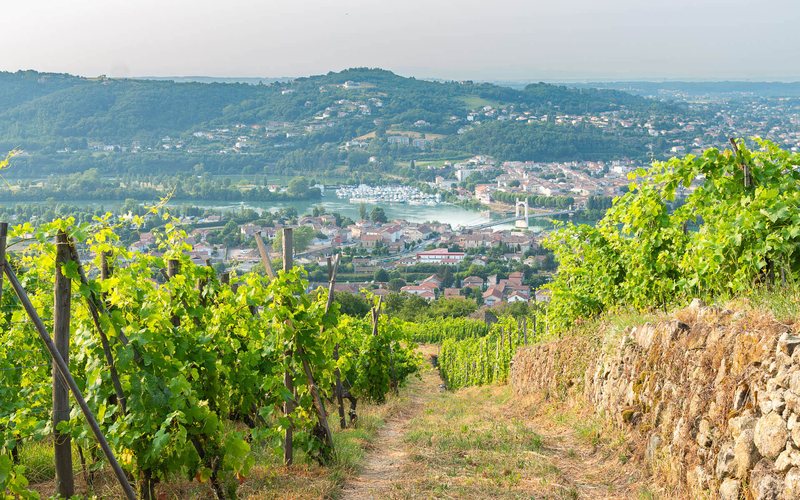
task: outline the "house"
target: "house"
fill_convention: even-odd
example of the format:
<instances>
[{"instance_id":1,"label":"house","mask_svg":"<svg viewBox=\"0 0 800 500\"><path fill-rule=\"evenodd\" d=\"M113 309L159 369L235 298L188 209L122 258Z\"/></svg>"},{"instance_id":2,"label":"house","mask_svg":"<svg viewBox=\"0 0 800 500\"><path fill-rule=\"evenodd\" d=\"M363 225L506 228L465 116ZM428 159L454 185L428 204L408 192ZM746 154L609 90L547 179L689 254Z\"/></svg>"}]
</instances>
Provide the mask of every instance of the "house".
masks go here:
<instances>
[{"instance_id":1,"label":"house","mask_svg":"<svg viewBox=\"0 0 800 500\"><path fill-rule=\"evenodd\" d=\"M460 289L458 288L445 288L444 291L444 297L447 298L460 297Z\"/></svg>"},{"instance_id":2,"label":"house","mask_svg":"<svg viewBox=\"0 0 800 500\"><path fill-rule=\"evenodd\" d=\"M435 299L435 292L428 287L411 285L408 285L401 288L399 291L419 296L427 300L431 300Z\"/></svg>"},{"instance_id":3,"label":"house","mask_svg":"<svg viewBox=\"0 0 800 500\"><path fill-rule=\"evenodd\" d=\"M509 274L508 282L511 284L516 285L522 285L523 278L524 276L522 272L513 272Z\"/></svg>"},{"instance_id":4,"label":"house","mask_svg":"<svg viewBox=\"0 0 800 500\"><path fill-rule=\"evenodd\" d=\"M365 234L360 237L360 246L367 248L374 248L378 243L383 241L382 236L377 234Z\"/></svg>"},{"instance_id":5,"label":"house","mask_svg":"<svg viewBox=\"0 0 800 500\"><path fill-rule=\"evenodd\" d=\"M503 299L503 295L502 291L498 288L493 286L486 290L483 295L484 304L491 307L500 303Z\"/></svg>"},{"instance_id":6,"label":"house","mask_svg":"<svg viewBox=\"0 0 800 500\"><path fill-rule=\"evenodd\" d=\"M521 302L528 303L529 299L528 295L523 292L518 290L513 290L508 296L507 301L508 303Z\"/></svg>"},{"instance_id":7,"label":"house","mask_svg":"<svg viewBox=\"0 0 800 500\"><path fill-rule=\"evenodd\" d=\"M491 203L491 193L494 187L493 185L487 184L475 185L475 195L478 200L482 203Z\"/></svg>"},{"instance_id":8,"label":"house","mask_svg":"<svg viewBox=\"0 0 800 500\"><path fill-rule=\"evenodd\" d=\"M482 289L484 284L484 280L477 276L470 276L462 279L462 286L466 288L469 287L473 288Z\"/></svg>"},{"instance_id":9,"label":"house","mask_svg":"<svg viewBox=\"0 0 800 500\"><path fill-rule=\"evenodd\" d=\"M548 289L537 289L535 292L534 298L536 302L550 302L551 291Z\"/></svg>"},{"instance_id":10,"label":"house","mask_svg":"<svg viewBox=\"0 0 800 500\"><path fill-rule=\"evenodd\" d=\"M446 248L437 248L432 250L421 252L416 254L417 260L421 263L444 264L459 264L465 257L465 252L451 252Z\"/></svg>"},{"instance_id":11,"label":"house","mask_svg":"<svg viewBox=\"0 0 800 500\"><path fill-rule=\"evenodd\" d=\"M429 276L423 280L421 284L429 283L430 284L434 284L436 288L442 287L443 281L434 274Z\"/></svg>"}]
</instances>

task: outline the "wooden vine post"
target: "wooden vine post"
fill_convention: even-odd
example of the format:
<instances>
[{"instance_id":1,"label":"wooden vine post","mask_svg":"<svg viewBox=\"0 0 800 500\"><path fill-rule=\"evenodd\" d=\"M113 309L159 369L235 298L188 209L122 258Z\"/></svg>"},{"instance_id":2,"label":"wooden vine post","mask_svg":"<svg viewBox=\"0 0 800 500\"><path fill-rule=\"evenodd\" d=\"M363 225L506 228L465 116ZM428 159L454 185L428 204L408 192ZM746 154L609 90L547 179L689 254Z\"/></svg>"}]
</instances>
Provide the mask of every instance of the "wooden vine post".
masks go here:
<instances>
[{"instance_id":1,"label":"wooden vine post","mask_svg":"<svg viewBox=\"0 0 800 500\"><path fill-rule=\"evenodd\" d=\"M70 410L69 401L69 392L62 378L57 365L54 360L52 370L52 419L54 438L54 454L57 491L59 495L67 499L74 495L74 486L71 439L69 432L62 432L57 428L61 422L69 421ZM71 261L69 243L66 233L60 229L56 237L55 282L54 288L53 331L53 340L56 348L67 365L69 360L71 291L71 280L63 274L62 267Z\"/></svg>"},{"instance_id":2,"label":"wooden vine post","mask_svg":"<svg viewBox=\"0 0 800 500\"><path fill-rule=\"evenodd\" d=\"M2 301L3 293L3 283L4 273L3 267L6 261L6 248L8 229L8 222L0 222L0 302Z\"/></svg>"},{"instance_id":3,"label":"wooden vine post","mask_svg":"<svg viewBox=\"0 0 800 500\"><path fill-rule=\"evenodd\" d=\"M527 318L527 316L523 318L523 345L527 346L528 342Z\"/></svg>"},{"instance_id":4,"label":"wooden vine post","mask_svg":"<svg viewBox=\"0 0 800 500\"><path fill-rule=\"evenodd\" d=\"M284 404L283 413L288 420L295 409L293 377L293 373L290 364L293 354L291 349L287 349L284 353L286 364L287 365L284 374L284 386L288 394L292 395ZM284 228L282 241L283 259L283 269L286 273L293 268L293 235L292 228ZM284 441L284 461L285 465L291 465L293 462L293 427L291 420L286 430Z\"/></svg>"},{"instance_id":5,"label":"wooden vine post","mask_svg":"<svg viewBox=\"0 0 800 500\"><path fill-rule=\"evenodd\" d=\"M340 370L338 366L340 344L337 341L333 351L333 358L336 363L334 371L335 381L335 395L337 400L340 425L340 429L345 429L347 425L345 414L344 401L343 395L344 393ZM340 260L340 256L338 253L333 264L330 256L327 257L328 272L329 282L328 299L326 306L326 312L331 308L334 299L334 295L336 275Z\"/></svg>"},{"instance_id":6,"label":"wooden vine post","mask_svg":"<svg viewBox=\"0 0 800 500\"><path fill-rule=\"evenodd\" d=\"M180 261L176 259L170 259L167 263L167 275L170 279L178 275L180 271ZM174 327L179 327L181 323L180 317L176 314L173 313L171 317L171 321Z\"/></svg>"},{"instance_id":7,"label":"wooden vine post","mask_svg":"<svg viewBox=\"0 0 800 500\"><path fill-rule=\"evenodd\" d=\"M136 500L136 495L123 470L120 466L101 430L94 415L89 407L71 373L68 365L57 348L26 292L13 270L8 264L8 260L4 258L0 268L8 279L12 289L19 299L22 305L35 327L40 338L45 345L63 381L67 386L81 410L91 430L98 442L127 498L131 500ZM5 242L0 240L0 248L5 249Z\"/></svg>"},{"instance_id":8,"label":"wooden vine post","mask_svg":"<svg viewBox=\"0 0 800 500\"><path fill-rule=\"evenodd\" d=\"M90 291L85 297L93 322L99 335L117 400L124 415L127 413L127 399L123 392L120 380L113 357L108 337L101 325L100 317L108 314L107 307L104 299L98 298L94 291ZM78 273L81 284L91 290L89 283L79 257L74 240L69 239L70 257L77 265ZM111 272L105 252L101 257L101 279L107 279ZM119 333L119 340L123 345L127 345L128 339L120 329ZM134 353L138 360L138 351Z\"/></svg>"},{"instance_id":9,"label":"wooden vine post","mask_svg":"<svg viewBox=\"0 0 800 500\"><path fill-rule=\"evenodd\" d=\"M257 244L261 259L266 271L268 276L273 279L275 278L275 274L272 266L268 251L261 237L260 232L254 234L254 237ZM291 232L291 229L288 230Z\"/></svg>"}]
</instances>

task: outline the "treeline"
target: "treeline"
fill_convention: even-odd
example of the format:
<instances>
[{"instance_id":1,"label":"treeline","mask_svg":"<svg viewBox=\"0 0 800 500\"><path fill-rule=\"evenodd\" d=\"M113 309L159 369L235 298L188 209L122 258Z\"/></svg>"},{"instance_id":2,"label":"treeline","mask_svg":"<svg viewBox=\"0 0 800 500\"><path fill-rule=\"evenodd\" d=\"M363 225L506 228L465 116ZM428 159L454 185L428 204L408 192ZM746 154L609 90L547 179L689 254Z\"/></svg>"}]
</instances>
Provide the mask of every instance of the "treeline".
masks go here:
<instances>
[{"instance_id":1,"label":"treeline","mask_svg":"<svg viewBox=\"0 0 800 500\"><path fill-rule=\"evenodd\" d=\"M561 125L540 122L532 123L491 121L478 126L467 132L443 140L440 146L458 150L470 151L476 154L487 154L502 160L513 161L525 161L529 160L544 161L607 160L620 157L639 158L646 158L651 150L647 147L653 143L656 147L655 154L662 154L659 143L650 140L646 134L630 130L606 130L587 125Z\"/></svg>"},{"instance_id":2,"label":"treeline","mask_svg":"<svg viewBox=\"0 0 800 500\"><path fill-rule=\"evenodd\" d=\"M637 113L675 114L674 106L616 91L575 89L544 84L531 85L522 90L469 82L435 82L402 77L381 69L356 68L340 72L265 85L222 83L177 83L163 80L95 79L32 72L0 73L0 151L20 147L33 154L29 161L37 167L45 166L50 171L77 171L101 165L115 172L135 171L136 166L171 172L203 161L220 172L246 168L263 169L264 165L286 158L287 166L298 167L289 155L294 151L308 151L333 145L374 130L381 136L389 126L454 135L468 110L481 106L483 102L539 113L614 111L624 109ZM577 128L546 126L531 137L519 123L491 122L480 127L486 134L464 134L437 146L438 151L494 154L504 159L562 159L577 154L594 157L630 151L629 156L641 154L647 137L619 138ZM272 122L300 125L345 101L368 103L369 115L356 110L332 120L332 126L310 133L262 137L251 154L232 155L240 158L216 158L215 144L203 146L191 136L193 131ZM142 154L56 154L57 149L68 148L85 152L90 141L123 145L139 142ZM175 153L161 150L161 140L166 136L194 144L193 151ZM377 141L381 156L398 157L414 152L414 148L393 148L382 141ZM317 168L313 157L305 157L300 167ZM343 82L358 82L356 87L342 88ZM324 161L325 169L334 165ZM365 166L363 157L358 163Z\"/></svg>"},{"instance_id":3,"label":"treeline","mask_svg":"<svg viewBox=\"0 0 800 500\"><path fill-rule=\"evenodd\" d=\"M231 183L230 179L219 180L203 176L160 176L156 178L129 177L125 179L102 178L96 168L81 172L60 177L51 177L43 182L19 182L5 195L7 200L14 202L52 200L70 201L78 199L97 201L117 201L127 199L153 201L168 195L173 200L240 201L254 201L258 202L311 200L321 198L320 189L309 186L309 182L301 177L292 178L286 191L270 191L267 185L244 186Z\"/></svg>"},{"instance_id":4,"label":"treeline","mask_svg":"<svg viewBox=\"0 0 800 500\"><path fill-rule=\"evenodd\" d=\"M526 195L524 193L502 192L498 191L492 193L492 198L497 201L513 204L518 200L521 201L527 200L530 207L545 208L551 208L566 209L574 205L575 201L574 197L568 196Z\"/></svg>"}]
</instances>

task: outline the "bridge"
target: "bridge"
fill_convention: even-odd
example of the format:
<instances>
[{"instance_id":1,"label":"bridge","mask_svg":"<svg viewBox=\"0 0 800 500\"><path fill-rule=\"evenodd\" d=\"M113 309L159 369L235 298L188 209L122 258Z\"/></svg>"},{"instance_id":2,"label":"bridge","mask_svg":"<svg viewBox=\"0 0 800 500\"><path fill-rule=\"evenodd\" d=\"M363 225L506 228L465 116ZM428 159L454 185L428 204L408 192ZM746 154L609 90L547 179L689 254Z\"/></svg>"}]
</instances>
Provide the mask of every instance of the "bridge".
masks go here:
<instances>
[{"instance_id":1,"label":"bridge","mask_svg":"<svg viewBox=\"0 0 800 500\"><path fill-rule=\"evenodd\" d=\"M563 215L572 215L576 212L573 210L565 210L561 211L558 211L542 213L524 214L518 214L512 217L490 221L473 225L462 227L462 230L474 230L483 229L495 226L513 223L517 221L526 221L531 218L548 218ZM526 223L524 227L528 227Z\"/></svg>"}]
</instances>

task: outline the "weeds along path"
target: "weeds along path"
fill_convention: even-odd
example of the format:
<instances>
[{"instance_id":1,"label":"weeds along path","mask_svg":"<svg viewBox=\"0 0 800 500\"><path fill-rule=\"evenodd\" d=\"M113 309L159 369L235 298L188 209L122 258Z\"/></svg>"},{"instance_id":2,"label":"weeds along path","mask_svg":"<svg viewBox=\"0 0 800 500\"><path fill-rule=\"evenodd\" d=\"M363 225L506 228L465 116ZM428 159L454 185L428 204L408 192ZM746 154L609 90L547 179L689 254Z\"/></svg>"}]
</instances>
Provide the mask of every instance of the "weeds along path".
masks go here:
<instances>
[{"instance_id":1,"label":"weeds along path","mask_svg":"<svg viewBox=\"0 0 800 500\"><path fill-rule=\"evenodd\" d=\"M513 398L510 386L487 386L466 388L453 392L441 390L438 370L429 368L393 402L395 406L365 460L365 466L358 476L345 484L341 497L347 499L474 498L590 498L594 499L671 498L652 488L646 469L634 457L636 450L629 449L625 436L609 427L584 403ZM427 358L436 353L435 347L423 350Z\"/></svg>"},{"instance_id":2,"label":"weeds along path","mask_svg":"<svg viewBox=\"0 0 800 500\"><path fill-rule=\"evenodd\" d=\"M413 380L404 389L395 411L387 417L385 424L380 430L365 460L363 468L357 477L345 483L342 492L342 499L378 499L395 497L394 492L404 480L410 464L411 449L405 440L410 421L422 413L423 409L440 393L442 382L437 369L432 368L428 361L430 357L438 352L438 346L422 346L421 351L426 360L426 365L419 380Z\"/></svg>"}]
</instances>

